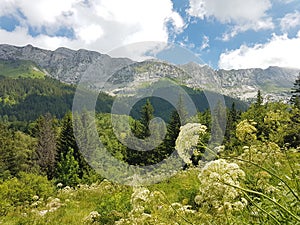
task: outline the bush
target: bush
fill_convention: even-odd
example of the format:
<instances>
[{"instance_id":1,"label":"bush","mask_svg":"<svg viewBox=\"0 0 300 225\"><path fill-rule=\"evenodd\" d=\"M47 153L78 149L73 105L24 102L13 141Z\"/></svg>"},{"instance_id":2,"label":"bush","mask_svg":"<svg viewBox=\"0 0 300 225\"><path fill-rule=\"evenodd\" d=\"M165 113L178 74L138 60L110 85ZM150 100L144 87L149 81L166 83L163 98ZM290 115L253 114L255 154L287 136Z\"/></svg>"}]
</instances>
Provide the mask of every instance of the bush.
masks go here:
<instances>
[{"instance_id":1,"label":"bush","mask_svg":"<svg viewBox=\"0 0 300 225\"><path fill-rule=\"evenodd\" d=\"M19 178L14 178L7 180L0 185L0 215L2 216L6 214L10 210L18 206L25 207L29 205L34 201L34 197L38 196L38 198L43 199L47 198L53 194L55 190L53 184L47 180L47 177L33 174L28 174L21 172Z\"/></svg>"}]
</instances>

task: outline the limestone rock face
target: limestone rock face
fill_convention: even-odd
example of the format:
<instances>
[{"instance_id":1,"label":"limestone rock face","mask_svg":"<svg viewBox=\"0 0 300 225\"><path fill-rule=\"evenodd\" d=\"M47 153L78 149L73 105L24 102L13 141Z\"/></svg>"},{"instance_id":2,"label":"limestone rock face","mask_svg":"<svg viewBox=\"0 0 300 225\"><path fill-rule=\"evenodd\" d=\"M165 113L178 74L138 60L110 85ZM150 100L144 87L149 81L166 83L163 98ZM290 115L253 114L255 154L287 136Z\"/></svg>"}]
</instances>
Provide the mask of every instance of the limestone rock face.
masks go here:
<instances>
[{"instance_id":1,"label":"limestone rock face","mask_svg":"<svg viewBox=\"0 0 300 225\"><path fill-rule=\"evenodd\" d=\"M84 81L95 89L105 91L109 93L117 94L122 91L130 91L134 92L138 88L152 84L162 79L169 79L176 82L181 85L185 85L192 88L198 88L212 91L250 102L250 101L256 98L257 90L261 90L265 100L281 100L285 101L290 98L290 90L299 72L299 69L295 69L276 67L270 67L266 69L261 69L255 68L251 69L229 70L215 70L206 65L201 65L192 62L184 65L174 65L165 62L154 60L149 60L141 62L135 62L126 58L111 58L110 56L96 52L81 49L77 51L65 48L59 48L54 51L51 51L37 48L30 45L19 47L4 44L0 46L0 60L25 60L32 61L41 68L46 75L66 83L77 84L87 73L90 77Z\"/></svg>"},{"instance_id":2,"label":"limestone rock face","mask_svg":"<svg viewBox=\"0 0 300 225\"><path fill-rule=\"evenodd\" d=\"M128 64L132 63L131 59L119 58L112 58L107 55L101 54L97 52L85 50L81 49L77 51L65 48L59 48L54 51L45 50L34 47L30 45L23 47L19 47L8 45L0 45L0 59L9 60L26 60L35 62L39 66L44 69L47 75L53 78L58 79L63 82L67 83L72 84L78 83L80 79L89 68L91 66L93 67L93 71L97 71L96 75L99 80L104 80L109 75Z\"/></svg>"}]
</instances>

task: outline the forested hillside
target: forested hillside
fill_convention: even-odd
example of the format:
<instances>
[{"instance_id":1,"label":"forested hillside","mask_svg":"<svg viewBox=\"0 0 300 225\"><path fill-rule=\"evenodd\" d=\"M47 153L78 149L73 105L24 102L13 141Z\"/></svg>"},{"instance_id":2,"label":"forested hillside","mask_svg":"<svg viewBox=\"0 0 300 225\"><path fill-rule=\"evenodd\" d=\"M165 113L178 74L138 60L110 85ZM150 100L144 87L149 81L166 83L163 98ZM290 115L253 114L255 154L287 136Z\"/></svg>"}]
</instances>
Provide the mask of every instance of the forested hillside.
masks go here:
<instances>
[{"instance_id":1,"label":"forested hillside","mask_svg":"<svg viewBox=\"0 0 300 225\"><path fill-rule=\"evenodd\" d=\"M236 109L234 103L227 111L227 125L224 142L220 145L208 145L209 141L215 135L211 133L212 119L210 111L200 112L192 118L186 118L185 125L181 127L178 112L171 113L164 142L151 152L137 152L123 145L115 136L110 120L111 114L96 114L96 124L100 139L114 157L124 162L134 165L149 165L165 159L176 149L184 164L181 170L174 175L159 183L146 186L137 185L127 186L111 182L96 172L87 162L80 152L74 136L72 120L84 122L90 116L88 111L74 115L67 113L61 120L48 113L30 123L30 132L24 133L5 121L1 121L0 150L1 179L0 188L0 220L2 224L213 224L299 224L300 208L299 194L300 190L300 154L299 150L300 110L297 102L299 97L296 92L293 105L278 102L263 104L263 96L258 95L256 102L245 112ZM139 121L129 117L132 132L139 138L146 138L149 134L148 126L155 110L149 100L140 109ZM23 101L19 98L14 98L16 102ZM129 131L124 130L124 135Z\"/></svg>"},{"instance_id":2,"label":"forested hillside","mask_svg":"<svg viewBox=\"0 0 300 225\"><path fill-rule=\"evenodd\" d=\"M48 112L57 117L58 118L62 118L66 112L72 110L73 99L76 90L75 86L64 84L54 79L46 77L42 79L24 78L11 78L2 76L0 79L0 114L3 120L14 122L15 121L31 121L36 120L39 116ZM100 93L98 99L96 110L100 112L110 112L110 108L113 100L113 98L104 93Z\"/></svg>"},{"instance_id":3,"label":"forested hillside","mask_svg":"<svg viewBox=\"0 0 300 225\"><path fill-rule=\"evenodd\" d=\"M27 62L18 62L17 66L4 63L5 73L0 80L0 224L40 224L113 224L117 225L128 224L195 224L300 224L300 75L295 81L291 91L289 102L267 102L259 89L255 101L249 106L242 102L229 97L224 97L224 106L219 101L210 110L207 97L201 90L182 87L195 104L197 112L191 116L183 103L184 99L179 95L176 108L161 98L149 97L143 98L133 106L129 115L113 114L111 108L116 98L103 93L98 94L95 110L88 108L72 110L73 99L76 91L76 86L64 84L46 76L37 76L31 69L33 65ZM86 102L93 92L81 89L77 92ZM130 96L122 96L121 107L130 103ZM152 120L158 116L163 118L166 126L161 126L158 120ZM116 168L115 164L126 165ZM172 96L172 90L166 90ZM209 92L211 96L218 94ZM156 171L157 165L162 165Z\"/></svg>"}]
</instances>

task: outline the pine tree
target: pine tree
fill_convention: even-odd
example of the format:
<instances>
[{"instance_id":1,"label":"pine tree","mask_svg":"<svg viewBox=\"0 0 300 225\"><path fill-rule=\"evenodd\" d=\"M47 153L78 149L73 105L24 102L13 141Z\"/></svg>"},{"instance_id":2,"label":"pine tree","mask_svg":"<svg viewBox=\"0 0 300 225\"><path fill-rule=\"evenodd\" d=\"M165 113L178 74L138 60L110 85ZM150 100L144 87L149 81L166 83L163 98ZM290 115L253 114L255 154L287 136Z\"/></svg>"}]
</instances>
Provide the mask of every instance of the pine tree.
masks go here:
<instances>
[{"instance_id":1,"label":"pine tree","mask_svg":"<svg viewBox=\"0 0 300 225\"><path fill-rule=\"evenodd\" d=\"M174 110L171 114L170 121L167 127L167 132L166 137L164 142L165 148L169 151L167 152L172 153L175 149L175 143L180 131L181 124L180 123L180 118L177 112L175 111Z\"/></svg>"},{"instance_id":2,"label":"pine tree","mask_svg":"<svg viewBox=\"0 0 300 225\"><path fill-rule=\"evenodd\" d=\"M181 121L181 125L185 125L187 121L188 113L186 110L186 107L185 109L183 98L181 94L180 93L177 105L178 113L179 116Z\"/></svg>"},{"instance_id":3,"label":"pine tree","mask_svg":"<svg viewBox=\"0 0 300 225\"><path fill-rule=\"evenodd\" d=\"M231 139L235 132L237 119L238 119L238 113L235 107L235 102L233 102L230 110L228 110L227 117L225 134L225 138L224 141L229 142L230 142Z\"/></svg>"},{"instance_id":4,"label":"pine tree","mask_svg":"<svg viewBox=\"0 0 300 225\"><path fill-rule=\"evenodd\" d=\"M74 151L74 154L76 154L75 152L79 152L79 151L74 135L73 131L72 116L71 112L70 112L66 114L62 120L62 124L61 131L59 136L58 145L58 152L57 156L59 160L61 154L67 155L66 154L68 153L69 147L73 149Z\"/></svg>"},{"instance_id":5,"label":"pine tree","mask_svg":"<svg viewBox=\"0 0 300 225\"><path fill-rule=\"evenodd\" d=\"M17 160L17 156L16 149L14 145L13 131L9 130L7 126L3 124L0 124L0 179L6 179L17 174L17 167L18 169Z\"/></svg>"},{"instance_id":6,"label":"pine tree","mask_svg":"<svg viewBox=\"0 0 300 225\"><path fill-rule=\"evenodd\" d=\"M260 107L263 103L263 98L261 94L261 91L259 90L258 89L257 96L255 104L256 108Z\"/></svg>"},{"instance_id":7,"label":"pine tree","mask_svg":"<svg viewBox=\"0 0 300 225\"><path fill-rule=\"evenodd\" d=\"M79 166L79 178L83 177L85 173L89 173L89 172L91 168L90 167L85 160L81 153L76 141L74 134L72 118L72 113L70 112L68 113L67 113L63 119L62 129L60 135L58 142L57 155L60 158L56 159L59 161L61 159L61 155L62 153L65 157L68 153L70 148L73 149L73 153L74 159L78 162Z\"/></svg>"},{"instance_id":8,"label":"pine tree","mask_svg":"<svg viewBox=\"0 0 300 225\"><path fill-rule=\"evenodd\" d=\"M222 139L225 132L224 127L225 129L226 123L226 109L224 105L219 101L216 106L213 110L211 117L212 119L212 125L211 134L212 142L218 145L222 144L220 142Z\"/></svg>"},{"instance_id":9,"label":"pine tree","mask_svg":"<svg viewBox=\"0 0 300 225\"><path fill-rule=\"evenodd\" d=\"M291 92L292 94L292 98L291 96L290 102L296 107L300 109L300 71L299 74L294 83L294 85Z\"/></svg>"},{"instance_id":10,"label":"pine tree","mask_svg":"<svg viewBox=\"0 0 300 225\"><path fill-rule=\"evenodd\" d=\"M142 108L141 113L141 117L140 121L141 123L144 127L141 134L142 138L145 138L150 136L151 135L149 127L150 122L154 117L153 113L154 111L153 106L151 104L149 99L147 99L146 103Z\"/></svg>"},{"instance_id":11,"label":"pine tree","mask_svg":"<svg viewBox=\"0 0 300 225\"><path fill-rule=\"evenodd\" d=\"M12 129L8 128L7 124L0 124L0 180L10 178L18 175L21 171L32 172L36 172L37 170L35 156L35 144L33 138L19 131L13 131Z\"/></svg>"},{"instance_id":12,"label":"pine tree","mask_svg":"<svg viewBox=\"0 0 300 225\"><path fill-rule=\"evenodd\" d=\"M55 131L53 125L53 119L52 117L49 113L44 116L42 116L38 119L37 130L37 136L38 140L37 145L37 162L42 172L43 172L47 175L48 179L52 179L54 176L55 167L56 151L56 136Z\"/></svg>"},{"instance_id":13,"label":"pine tree","mask_svg":"<svg viewBox=\"0 0 300 225\"><path fill-rule=\"evenodd\" d=\"M70 186L74 187L78 184L80 180L78 175L79 173L79 165L78 161L74 158L74 151L75 150L70 147L69 146L68 151L65 156L62 152L58 163L57 166L57 180L58 184L59 182L66 186Z\"/></svg>"},{"instance_id":14,"label":"pine tree","mask_svg":"<svg viewBox=\"0 0 300 225\"><path fill-rule=\"evenodd\" d=\"M86 110L82 110L84 111L80 113L75 113L73 116L73 120L75 129L74 130L74 134L76 134L77 143L80 144L80 152L83 157L88 161L86 162L91 162L94 158L94 156L97 150L98 146L97 139L98 141L99 137L96 132L93 131L97 130L96 126L94 122L94 118L92 114Z\"/></svg>"}]
</instances>

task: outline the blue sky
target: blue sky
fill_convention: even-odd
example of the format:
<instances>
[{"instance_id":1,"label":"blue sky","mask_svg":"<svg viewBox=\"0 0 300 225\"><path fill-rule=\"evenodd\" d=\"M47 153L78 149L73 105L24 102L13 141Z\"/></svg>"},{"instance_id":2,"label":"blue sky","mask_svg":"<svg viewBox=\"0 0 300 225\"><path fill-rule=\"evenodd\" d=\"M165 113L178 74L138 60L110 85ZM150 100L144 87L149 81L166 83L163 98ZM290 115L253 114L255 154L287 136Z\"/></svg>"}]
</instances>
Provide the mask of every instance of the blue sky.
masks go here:
<instances>
[{"instance_id":1,"label":"blue sky","mask_svg":"<svg viewBox=\"0 0 300 225\"><path fill-rule=\"evenodd\" d=\"M0 7L0 43L11 44L21 46L29 44L42 48L53 50L62 46L74 49L87 49L109 54L113 56L124 56L139 60L145 59L145 53L151 52L158 57L164 59L169 59L175 63L184 63L188 61L195 61L201 64L207 64L216 69L265 68L269 66L276 66L300 68L300 1L295 0L157 0L32 0L2 0ZM176 51L170 51L166 43L173 43L176 47Z\"/></svg>"}]
</instances>

